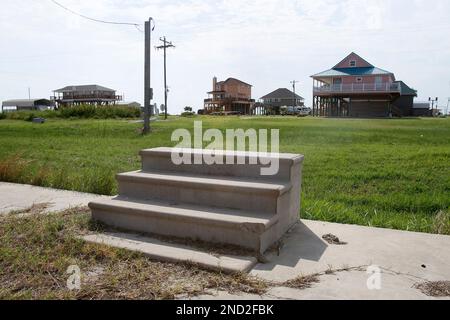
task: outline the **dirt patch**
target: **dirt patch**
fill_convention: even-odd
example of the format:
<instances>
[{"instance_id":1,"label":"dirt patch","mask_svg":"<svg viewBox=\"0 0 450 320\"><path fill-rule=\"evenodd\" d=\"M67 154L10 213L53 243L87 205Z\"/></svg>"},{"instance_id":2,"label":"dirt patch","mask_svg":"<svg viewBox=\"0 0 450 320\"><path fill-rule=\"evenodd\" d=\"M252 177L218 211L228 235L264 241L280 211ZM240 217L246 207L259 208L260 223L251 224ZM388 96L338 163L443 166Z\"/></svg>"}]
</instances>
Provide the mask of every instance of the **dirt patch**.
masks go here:
<instances>
[{"instance_id":1,"label":"dirt patch","mask_svg":"<svg viewBox=\"0 0 450 320\"><path fill-rule=\"evenodd\" d=\"M42 213L50 207L52 206L52 203L36 203L38 204L34 204L30 207L25 209L19 210L14 211L9 214L13 215L29 215L40 214Z\"/></svg>"},{"instance_id":2,"label":"dirt patch","mask_svg":"<svg viewBox=\"0 0 450 320\"><path fill-rule=\"evenodd\" d=\"M450 281L436 281L434 282L429 282L421 283L416 285L415 288L419 289L421 292L428 296L435 297L450 297Z\"/></svg>"},{"instance_id":3,"label":"dirt patch","mask_svg":"<svg viewBox=\"0 0 450 320\"><path fill-rule=\"evenodd\" d=\"M347 242L343 242L336 236L332 234L327 234L323 236L322 235L323 240L324 240L328 243L332 245L345 245L349 244Z\"/></svg>"},{"instance_id":4,"label":"dirt patch","mask_svg":"<svg viewBox=\"0 0 450 320\"><path fill-rule=\"evenodd\" d=\"M141 254L107 246L87 243L79 239L80 235L90 232L96 225L91 219L88 208L69 209L64 212L45 215L34 215L28 214L24 216L7 215L0 224L0 252L8 253L0 259L0 299L85 299L89 300L110 299L175 299L178 295L193 296L219 290L234 293L242 292L262 295L268 290L270 283L246 274L225 274L202 269L192 264L184 264L164 263L151 260ZM67 273L70 266L77 266L81 272L81 290L69 290L67 284L70 274Z\"/></svg>"}]
</instances>

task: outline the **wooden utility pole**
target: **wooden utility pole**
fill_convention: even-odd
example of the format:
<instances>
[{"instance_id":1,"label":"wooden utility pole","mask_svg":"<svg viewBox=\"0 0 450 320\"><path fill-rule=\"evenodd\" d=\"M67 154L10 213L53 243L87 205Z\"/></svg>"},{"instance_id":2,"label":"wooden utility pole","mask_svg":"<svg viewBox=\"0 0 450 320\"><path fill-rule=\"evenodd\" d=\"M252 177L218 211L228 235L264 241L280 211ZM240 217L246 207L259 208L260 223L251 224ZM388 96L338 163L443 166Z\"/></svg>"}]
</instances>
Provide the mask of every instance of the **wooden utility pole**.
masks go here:
<instances>
[{"instance_id":1,"label":"wooden utility pole","mask_svg":"<svg viewBox=\"0 0 450 320\"><path fill-rule=\"evenodd\" d=\"M436 102L436 110L438 107L438 97L435 98L437 99L431 99L433 98L429 97L429 102L431 102L431 112L433 117L434 115L434 105Z\"/></svg>"},{"instance_id":2,"label":"wooden utility pole","mask_svg":"<svg viewBox=\"0 0 450 320\"><path fill-rule=\"evenodd\" d=\"M294 103L293 107L296 107L297 105L296 90L296 84L300 82L295 80L293 81L291 81L291 83L293 86L293 93ZM295 113L295 110L294 111Z\"/></svg>"},{"instance_id":3,"label":"wooden utility pole","mask_svg":"<svg viewBox=\"0 0 450 320\"><path fill-rule=\"evenodd\" d=\"M169 48L173 48L175 47L172 43L167 41L165 35L162 39L161 37L160 40L164 44L155 48L159 50L162 49L164 50L164 79L165 99L165 120L167 120L168 114L168 105L167 107L168 101L168 96L167 77L167 60L166 49Z\"/></svg>"},{"instance_id":4,"label":"wooden utility pole","mask_svg":"<svg viewBox=\"0 0 450 320\"><path fill-rule=\"evenodd\" d=\"M144 125L143 134L148 134L150 131L150 119L152 114L151 109L151 101L153 98L153 90L151 87L151 33L154 29L151 24L153 20L151 17L149 20L145 22L145 69L144 76L145 74L144 85Z\"/></svg>"},{"instance_id":5,"label":"wooden utility pole","mask_svg":"<svg viewBox=\"0 0 450 320\"><path fill-rule=\"evenodd\" d=\"M450 98L449 96L447 104L446 111L445 115L448 115L449 108L450 102Z\"/></svg>"}]
</instances>

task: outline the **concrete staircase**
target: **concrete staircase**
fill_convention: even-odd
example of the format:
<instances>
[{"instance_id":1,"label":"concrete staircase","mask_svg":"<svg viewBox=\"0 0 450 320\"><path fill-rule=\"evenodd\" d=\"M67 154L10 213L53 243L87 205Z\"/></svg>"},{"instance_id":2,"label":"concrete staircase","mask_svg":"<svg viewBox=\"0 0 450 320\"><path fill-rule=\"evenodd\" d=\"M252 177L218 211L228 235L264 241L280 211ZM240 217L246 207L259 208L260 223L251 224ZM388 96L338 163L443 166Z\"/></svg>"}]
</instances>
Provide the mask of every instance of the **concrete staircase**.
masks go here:
<instances>
[{"instance_id":1,"label":"concrete staircase","mask_svg":"<svg viewBox=\"0 0 450 320\"><path fill-rule=\"evenodd\" d=\"M265 158L257 164L249 164L251 160L257 159L260 154L220 152L219 156L225 159L244 155L246 164L238 165L205 165L175 165L171 159L173 148L158 148L141 151L142 163L142 171L118 174L119 196L109 199L99 200L89 203L93 218L113 227L138 232L198 240L219 244L230 244L253 250L258 253L263 253L283 236L299 219L301 184L301 175L303 156L290 154L281 154L279 161L280 170L275 176L260 176L260 170L269 159ZM203 156L208 151L198 150L189 150L189 155L193 162L195 157Z\"/></svg>"}]
</instances>

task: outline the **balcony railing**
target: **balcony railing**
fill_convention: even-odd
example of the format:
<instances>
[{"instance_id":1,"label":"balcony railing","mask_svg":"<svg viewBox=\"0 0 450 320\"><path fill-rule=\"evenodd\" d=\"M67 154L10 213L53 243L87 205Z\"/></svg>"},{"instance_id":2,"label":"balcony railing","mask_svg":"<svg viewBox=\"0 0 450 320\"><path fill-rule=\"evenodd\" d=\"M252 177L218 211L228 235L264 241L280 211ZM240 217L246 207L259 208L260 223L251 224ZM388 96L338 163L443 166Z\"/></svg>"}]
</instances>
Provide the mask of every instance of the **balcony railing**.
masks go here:
<instances>
[{"instance_id":1,"label":"balcony railing","mask_svg":"<svg viewBox=\"0 0 450 320\"><path fill-rule=\"evenodd\" d=\"M71 95L51 96L50 99L51 101L64 100L94 100L99 99L112 100L121 101L123 100L123 96L117 95L104 95L95 94L91 95Z\"/></svg>"},{"instance_id":2,"label":"balcony railing","mask_svg":"<svg viewBox=\"0 0 450 320\"><path fill-rule=\"evenodd\" d=\"M204 99L204 102L207 103L213 103L232 102L236 102L234 101L241 102L246 102L255 103L255 101L254 99L242 98L237 97L233 98L222 98L218 99L214 98L215 99L210 98L208 99Z\"/></svg>"},{"instance_id":3,"label":"balcony railing","mask_svg":"<svg viewBox=\"0 0 450 320\"><path fill-rule=\"evenodd\" d=\"M400 92L401 88L399 83L380 83L372 84L374 83L369 84L365 83L355 83L353 84L340 84L326 85L318 87L314 87L314 93L383 93Z\"/></svg>"}]
</instances>

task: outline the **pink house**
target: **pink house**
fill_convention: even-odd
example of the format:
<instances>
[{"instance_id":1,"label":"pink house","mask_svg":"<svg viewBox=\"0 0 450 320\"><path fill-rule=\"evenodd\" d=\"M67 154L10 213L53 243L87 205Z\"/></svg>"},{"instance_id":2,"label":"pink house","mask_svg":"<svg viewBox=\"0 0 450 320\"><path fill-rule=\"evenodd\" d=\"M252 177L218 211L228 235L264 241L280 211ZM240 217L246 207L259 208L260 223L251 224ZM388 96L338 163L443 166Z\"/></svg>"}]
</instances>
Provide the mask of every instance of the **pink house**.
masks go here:
<instances>
[{"instance_id":1,"label":"pink house","mask_svg":"<svg viewBox=\"0 0 450 320\"><path fill-rule=\"evenodd\" d=\"M331 69L325 71L312 76L313 80L313 115L318 116L345 117L373 117L406 116L412 115L413 111L413 99L417 96L417 92L409 87L401 81L397 81L393 73L376 67L371 64L355 53L352 53Z\"/></svg>"}]
</instances>

